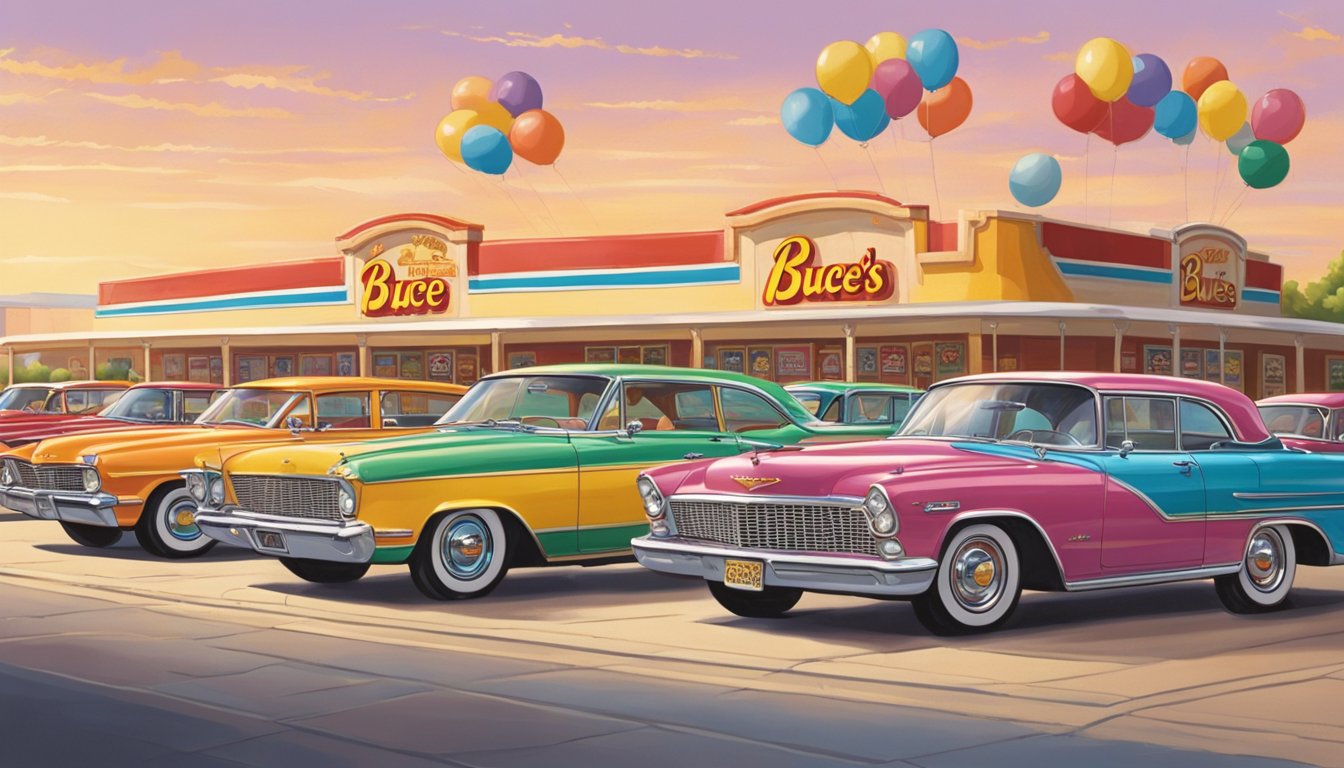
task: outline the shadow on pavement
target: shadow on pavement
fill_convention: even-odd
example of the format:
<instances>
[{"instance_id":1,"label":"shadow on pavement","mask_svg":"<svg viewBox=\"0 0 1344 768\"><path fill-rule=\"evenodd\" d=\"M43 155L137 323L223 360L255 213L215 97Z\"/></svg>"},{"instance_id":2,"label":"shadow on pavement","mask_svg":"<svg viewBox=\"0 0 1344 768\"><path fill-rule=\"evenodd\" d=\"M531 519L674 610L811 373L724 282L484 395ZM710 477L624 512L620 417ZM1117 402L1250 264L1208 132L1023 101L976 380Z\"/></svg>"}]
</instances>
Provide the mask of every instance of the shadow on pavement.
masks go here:
<instances>
[{"instance_id":1,"label":"shadow on pavement","mask_svg":"<svg viewBox=\"0 0 1344 768\"><path fill-rule=\"evenodd\" d=\"M189 562L193 559L179 560L170 560L152 555L139 547L131 533L126 533L116 545L104 548L86 547L75 543L65 544L34 544L35 549L56 554L73 556L170 563L175 562ZM217 546L195 559L200 560L251 560L260 557L251 551L236 547Z\"/></svg>"}]
</instances>

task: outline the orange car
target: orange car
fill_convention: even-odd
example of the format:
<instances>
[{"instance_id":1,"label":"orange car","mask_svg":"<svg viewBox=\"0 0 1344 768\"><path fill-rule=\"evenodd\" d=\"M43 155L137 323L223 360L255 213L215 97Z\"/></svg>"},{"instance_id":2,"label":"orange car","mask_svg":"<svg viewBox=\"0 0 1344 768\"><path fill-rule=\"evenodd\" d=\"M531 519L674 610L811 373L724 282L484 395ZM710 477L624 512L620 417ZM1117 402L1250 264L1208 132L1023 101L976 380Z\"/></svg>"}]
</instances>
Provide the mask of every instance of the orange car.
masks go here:
<instances>
[{"instance_id":1,"label":"orange car","mask_svg":"<svg viewBox=\"0 0 1344 768\"><path fill-rule=\"evenodd\" d=\"M72 539L88 547L107 547L120 539L123 530L134 530L141 546L150 553L167 558L195 557L216 543L203 535L195 523L196 504L178 472L193 466L195 458L205 450L225 453L271 444L311 441L355 441L411 431L426 431L467 390L463 386L436 382L342 377L299 377L257 381L225 391L194 425L73 435L48 439L0 455L0 505L38 519L57 520Z\"/></svg>"}]
</instances>

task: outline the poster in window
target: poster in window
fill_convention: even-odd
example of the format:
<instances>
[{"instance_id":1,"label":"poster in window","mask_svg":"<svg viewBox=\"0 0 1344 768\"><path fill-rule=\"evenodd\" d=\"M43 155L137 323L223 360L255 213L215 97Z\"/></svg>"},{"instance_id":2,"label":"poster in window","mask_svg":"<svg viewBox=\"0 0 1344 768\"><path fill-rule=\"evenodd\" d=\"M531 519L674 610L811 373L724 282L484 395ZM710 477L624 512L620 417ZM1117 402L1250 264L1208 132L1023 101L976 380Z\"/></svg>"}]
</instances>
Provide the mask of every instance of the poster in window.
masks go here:
<instances>
[{"instance_id":1,"label":"poster in window","mask_svg":"<svg viewBox=\"0 0 1344 768\"><path fill-rule=\"evenodd\" d=\"M938 379L960 375L966 373L965 350L965 344L960 342L947 342L935 344L936 367Z\"/></svg>"},{"instance_id":2,"label":"poster in window","mask_svg":"<svg viewBox=\"0 0 1344 768\"><path fill-rule=\"evenodd\" d=\"M741 373L745 372L745 353L743 348L734 347L732 348L719 348L718 353L721 369L725 371Z\"/></svg>"},{"instance_id":3,"label":"poster in window","mask_svg":"<svg viewBox=\"0 0 1344 768\"><path fill-rule=\"evenodd\" d=\"M1344 358L1338 357L1326 357L1326 387L1328 391L1344 391Z\"/></svg>"},{"instance_id":4,"label":"poster in window","mask_svg":"<svg viewBox=\"0 0 1344 768\"><path fill-rule=\"evenodd\" d=\"M1226 350L1224 354L1224 384L1239 390L1244 390L1245 381L1243 352L1239 350Z\"/></svg>"},{"instance_id":5,"label":"poster in window","mask_svg":"<svg viewBox=\"0 0 1344 768\"><path fill-rule=\"evenodd\" d=\"M833 347L823 347L818 354L818 363L821 379L835 381L844 380L844 365L843 350Z\"/></svg>"},{"instance_id":6,"label":"poster in window","mask_svg":"<svg viewBox=\"0 0 1344 768\"><path fill-rule=\"evenodd\" d=\"M1200 349L1183 349L1181 350L1180 376L1187 378L1202 379L1204 376L1204 351Z\"/></svg>"},{"instance_id":7,"label":"poster in window","mask_svg":"<svg viewBox=\"0 0 1344 768\"><path fill-rule=\"evenodd\" d=\"M998 361L996 370L1002 372L1014 372L1019 370L1017 357L1000 357Z\"/></svg>"},{"instance_id":8,"label":"poster in window","mask_svg":"<svg viewBox=\"0 0 1344 768\"><path fill-rule=\"evenodd\" d=\"M878 377L879 363L879 349L875 346L857 346L856 351L856 377L861 380L874 380Z\"/></svg>"},{"instance_id":9,"label":"poster in window","mask_svg":"<svg viewBox=\"0 0 1344 768\"><path fill-rule=\"evenodd\" d=\"M477 381L479 372L477 355L473 352L460 352L457 354L456 367L457 374L456 383L466 385L474 384Z\"/></svg>"},{"instance_id":10,"label":"poster in window","mask_svg":"<svg viewBox=\"0 0 1344 768\"><path fill-rule=\"evenodd\" d=\"M1270 354L1262 354L1261 388L1260 397L1268 397L1286 394L1286 359L1284 355Z\"/></svg>"},{"instance_id":11,"label":"poster in window","mask_svg":"<svg viewBox=\"0 0 1344 768\"><path fill-rule=\"evenodd\" d=\"M454 372L454 357L452 351L430 351L428 355L427 366L430 380L444 382L452 382Z\"/></svg>"},{"instance_id":12,"label":"poster in window","mask_svg":"<svg viewBox=\"0 0 1344 768\"><path fill-rule=\"evenodd\" d=\"M641 361L641 348L637 346L621 346L618 351L618 362L624 364L639 364Z\"/></svg>"},{"instance_id":13,"label":"poster in window","mask_svg":"<svg viewBox=\"0 0 1344 768\"><path fill-rule=\"evenodd\" d=\"M172 354L163 354L163 375L165 380L172 381L180 381L184 379L186 375L186 356L182 354L174 353Z\"/></svg>"},{"instance_id":14,"label":"poster in window","mask_svg":"<svg viewBox=\"0 0 1344 768\"><path fill-rule=\"evenodd\" d=\"M1204 368L1205 378L1210 381L1216 382L1220 382L1220 372L1224 368L1219 358L1219 349L1206 349L1204 352Z\"/></svg>"},{"instance_id":15,"label":"poster in window","mask_svg":"<svg viewBox=\"0 0 1344 768\"><path fill-rule=\"evenodd\" d=\"M508 368L512 369L530 367L536 365L536 353L533 351L515 351L508 354Z\"/></svg>"},{"instance_id":16,"label":"poster in window","mask_svg":"<svg viewBox=\"0 0 1344 768\"><path fill-rule=\"evenodd\" d=\"M206 356L191 356L188 360L187 370L188 376L188 381L208 383L211 379L210 359Z\"/></svg>"},{"instance_id":17,"label":"poster in window","mask_svg":"<svg viewBox=\"0 0 1344 768\"><path fill-rule=\"evenodd\" d=\"M212 356L209 359L210 382L223 385L223 360L222 356Z\"/></svg>"},{"instance_id":18,"label":"poster in window","mask_svg":"<svg viewBox=\"0 0 1344 768\"><path fill-rule=\"evenodd\" d=\"M332 355L312 355L306 354L300 356L300 374L306 376L328 376L332 375Z\"/></svg>"},{"instance_id":19,"label":"poster in window","mask_svg":"<svg viewBox=\"0 0 1344 768\"><path fill-rule=\"evenodd\" d=\"M773 349L769 347L749 347L748 359L749 367L746 372L751 375L762 378L770 378L772 371L772 355Z\"/></svg>"},{"instance_id":20,"label":"poster in window","mask_svg":"<svg viewBox=\"0 0 1344 768\"><path fill-rule=\"evenodd\" d=\"M375 353L373 357L374 376L388 378L396 378L397 374L397 356L393 353Z\"/></svg>"},{"instance_id":21,"label":"poster in window","mask_svg":"<svg viewBox=\"0 0 1344 768\"><path fill-rule=\"evenodd\" d=\"M912 345L912 358L911 369L914 376L919 377L932 377L934 369L934 351L933 346L930 342Z\"/></svg>"},{"instance_id":22,"label":"poster in window","mask_svg":"<svg viewBox=\"0 0 1344 768\"><path fill-rule=\"evenodd\" d=\"M271 358L271 375L275 377L286 377L294 375L295 371L295 360L293 355L278 355Z\"/></svg>"},{"instance_id":23,"label":"poster in window","mask_svg":"<svg viewBox=\"0 0 1344 768\"><path fill-rule=\"evenodd\" d=\"M603 346L601 347L585 347L585 362L590 363L612 363L616 362L616 347Z\"/></svg>"},{"instance_id":24,"label":"poster in window","mask_svg":"<svg viewBox=\"0 0 1344 768\"><path fill-rule=\"evenodd\" d=\"M267 378L267 359L263 356L238 356L237 361L236 382L241 383Z\"/></svg>"},{"instance_id":25,"label":"poster in window","mask_svg":"<svg viewBox=\"0 0 1344 768\"><path fill-rule=\"evenodd\" d=\"M1147 374L1160 375L1171 375L1173 370L1172 363L1172 347L1157 345L1144 345L1143 349L1144 365L1143 372Z\"/></svg>"},{"instance_id":26,"label":"poster in window","mask_svg":"<svg viewBox=\"0 0 1344 768\"><path fill-rule=\"evenodd\" d=\"M803 380L812 378L812 366L811 362L812 350L811 345L801 345L797 346L780 346L775 351L775 364L776 375L779 380Z\"/></svg>"},{"instance_id":27,"label":"poster in window","mask_svg":"<svg viewBox=\"0 0 1344 768\"><path fill-rule=\"evenodd\" d=\"M1122 351L1121 358L1121 372L1137 372L1137 356L1134 352L1126 351Z\"/></svg>"},{"instance_id":28,"label":"poster in window","mask_svg":"<svg viewBox=\"0 0 1344 768\"><path fill-rule=\"evenodd\" d=\"M880 346L879 363L881 380L886 381L903 383L909 380L909 348L907 344L890 344Z\"/></svg>"},{"instance_id":29,"label":"poster in window","mask_svg":"<svg viewBox=\"0 0 1344 768\"><path fill-rule=\"evenodd\" d=\"M354 376L357 372L354 353L337 353L337 375L344 376Z\"/></svg>"},{"instance_id":30,"label":"poster in window","mask_svg":"<svg viewBox=\"0 0 1344 768\"><path fill-rule=\"evenodd\" d=\"M667 365L668 349L666 345L642 346L642 353L641 363L649 365Z\"/></svg>"},{"instance_id":31,"label":"poster in window","mask_svg":"<svg viewBox=\"0 0 1344 768\"><path fill-rule=\"evenodd\" d=\"M425 379L424 370L423 354L419 352L401 352L399 356L400 368L399 372L400 378L407 379Z\"/></svg>"},{"instance_id":32,"label":"poster in window","mask_svg":"<svg viewBox=\"0 0 1344 768\"><path fill-rule=\"evenodd\" d=\"M709 352L704 354L702 364L703 369L717 369L717 358L715 352Z\"/></svg>"}]
</instances>

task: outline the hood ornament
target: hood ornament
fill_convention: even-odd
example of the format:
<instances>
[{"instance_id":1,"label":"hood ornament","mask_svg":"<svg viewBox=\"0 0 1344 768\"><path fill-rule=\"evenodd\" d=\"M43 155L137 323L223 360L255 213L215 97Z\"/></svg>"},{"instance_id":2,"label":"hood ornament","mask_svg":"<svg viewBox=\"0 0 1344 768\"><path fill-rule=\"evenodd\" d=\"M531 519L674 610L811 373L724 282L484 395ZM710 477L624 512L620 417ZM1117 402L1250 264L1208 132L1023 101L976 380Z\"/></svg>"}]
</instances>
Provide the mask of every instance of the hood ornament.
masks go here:
<instances>
[{"instance_id":1,"label":"hood ornament","mask_svg":"<svg viewBox=\"0 0 1344 768\"><path fill-rule=\"evenodd\" d=\"M749 491L762 487L775 484L780 482L780 478L773 478L746 476L731 476L731 479L739 484Z\"/></svg>"}]
</instances>

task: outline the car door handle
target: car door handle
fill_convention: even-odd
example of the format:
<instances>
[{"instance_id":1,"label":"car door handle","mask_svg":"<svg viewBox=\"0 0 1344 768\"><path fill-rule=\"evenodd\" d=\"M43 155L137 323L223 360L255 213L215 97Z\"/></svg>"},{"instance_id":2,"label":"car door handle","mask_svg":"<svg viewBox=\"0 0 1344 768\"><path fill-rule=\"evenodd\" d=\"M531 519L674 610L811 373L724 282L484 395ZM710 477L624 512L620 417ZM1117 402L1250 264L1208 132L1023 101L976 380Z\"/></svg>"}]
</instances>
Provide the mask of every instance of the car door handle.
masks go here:
<instances>
[{"instance_id":1,"label":"car door handle","mask_svg":"<svg viewBox=\"0 0 1344 768\"><path fill-rule=\"evenodd\" d=\"M1186 460L1174 461L1172 466L1181 467L1181 474L1188 476L1192 476L1193 466L1193 462Z\"/></svg>"},{"instance_id":2,"label":"car door handle","mask_svg":"<svg viewBox=\"0 0 1344 768\"><path fill-rule=\"evenodd\" d=\"M691 452L685 454L683 458L687 460L692 460L704 458L704 454Z\"/></svg>"}]
</instances>

